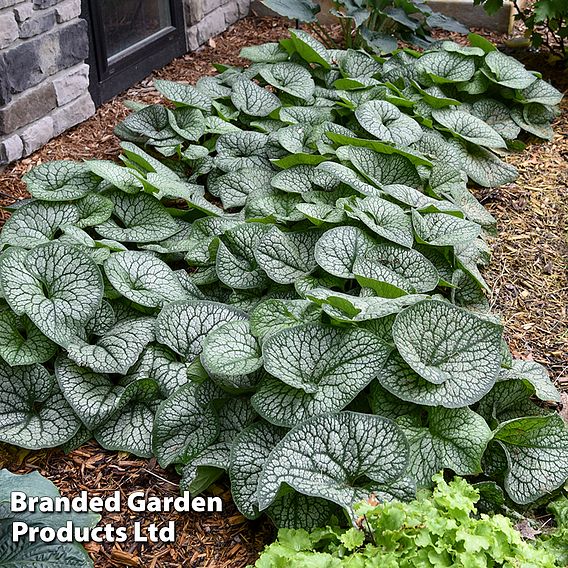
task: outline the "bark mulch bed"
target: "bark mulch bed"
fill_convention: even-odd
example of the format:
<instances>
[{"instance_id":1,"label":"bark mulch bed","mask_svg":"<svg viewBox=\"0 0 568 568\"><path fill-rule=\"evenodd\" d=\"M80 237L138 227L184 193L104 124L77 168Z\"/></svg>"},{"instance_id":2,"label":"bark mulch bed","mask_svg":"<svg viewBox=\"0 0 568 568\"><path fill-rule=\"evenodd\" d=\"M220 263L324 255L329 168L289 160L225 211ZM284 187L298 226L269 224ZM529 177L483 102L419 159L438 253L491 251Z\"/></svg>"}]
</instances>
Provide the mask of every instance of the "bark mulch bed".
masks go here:
<instances>
[{"instance_id":1,"label":"bark mulch bed","mask_svg":"<svg viewBox=\"0 0 568 568\"><path fill-rule=\"evenodd\" d=\"M491 301L493 309L502 314L507 338L515 356L544 363L559 386L568 392L568 106L565 102L562 114L555 125L556 137L550 144L533 141L526 151L506 158L519 169L520 177L515 183L495 189L478 189L477 196L498 220L499 237L492 242L493 259L485 274L492 288ZM137 544L130 541L120 545L90 543L87 547L98 568L133 566L152 568L171 568L183 566L189 568L241 568L254 561L265 543L273 538L273 529L268 520L246 521L235 508L225 485L213 486L211 492L222 497L225 511L216 514L188 513L109 513L102 515L101 524L110 523L116 526L131 526L136 521L164 526L171 520L176 521L176 544ZM98 109L95 116L53 140L33 155L9 166L0 175L0 206L27 195L20 177L33 166L53 159L115 159L120 151L118 141L112 133L113 127L129 113L122 103L129 98L152 103L160 99L150 84L155 77L194 83L200 76L216 73L210 62L239 64L238 52L242 46L277 40L286 35L290 22L278 19L249 17L235 25L197 52L183 56ZM93 496L104 496L118 489L125 496L137 490L161 497L178 495L178 476L160 468L154 459L146 460L103 450L93 442L67 455L57 450L34 452L12 448L0 450L0 466L21 473L37 470L51 479L64 494L72 497L85 489ZM538 69L554 82L559 76L554 68ZM537 58L531 54L531 68L539 67ZM0 224L8 215L0 210ZM499 41L499 36L490 35L492 40ZM567 85L556 85L565 90Z\"/></svg>"}]
</instances>

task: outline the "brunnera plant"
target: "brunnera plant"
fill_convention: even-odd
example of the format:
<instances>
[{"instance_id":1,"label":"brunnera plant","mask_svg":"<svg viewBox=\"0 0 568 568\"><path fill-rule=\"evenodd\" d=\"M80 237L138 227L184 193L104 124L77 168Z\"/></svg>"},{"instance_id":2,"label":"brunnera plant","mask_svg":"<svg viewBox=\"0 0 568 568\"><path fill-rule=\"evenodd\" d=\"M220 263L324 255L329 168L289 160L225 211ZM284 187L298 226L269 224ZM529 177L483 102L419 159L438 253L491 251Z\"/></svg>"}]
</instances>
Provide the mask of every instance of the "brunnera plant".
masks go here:
<instances>
[{"instance_id":1,"label":"brunnera plant","mask_svg":"<svg viewBox=\"0 0 568 568\"><path fill-rule=\"evenodd\" d=\"M102 160L49 162L36 167L25 176L31 199L16 204L0 235L0 389L0 441L31 449L60 446L68 450L94 437L104 448L157 458L162 467L175 466L182 477L181 487L198 493L226 472L237 507L250 519L266 511L279 527L323 526L338 507L347 509L373 492L380 499L409 499L441 469L501 484L512 502L524 506L554 491L568 479L568 431L552 405L560 396L539 364L513 359L503 339L499 316L490 313L480 267L490 260L484 237L496 222L467 189L468 181L491 187L514 180L517 172L498 156L517 146L520 129L548 138L561 95L538 76L473 36L471 48L448 42L423 54L403 50L386 60L355 50L329 50L303 31L292 30L290 40L243 49L252 64L246 68L222 67L219 76L201 78L195 86L165 81L154 84L170 104L141 106L116 128L123 141L122 164Z\"/></svg>"}]
</instances>

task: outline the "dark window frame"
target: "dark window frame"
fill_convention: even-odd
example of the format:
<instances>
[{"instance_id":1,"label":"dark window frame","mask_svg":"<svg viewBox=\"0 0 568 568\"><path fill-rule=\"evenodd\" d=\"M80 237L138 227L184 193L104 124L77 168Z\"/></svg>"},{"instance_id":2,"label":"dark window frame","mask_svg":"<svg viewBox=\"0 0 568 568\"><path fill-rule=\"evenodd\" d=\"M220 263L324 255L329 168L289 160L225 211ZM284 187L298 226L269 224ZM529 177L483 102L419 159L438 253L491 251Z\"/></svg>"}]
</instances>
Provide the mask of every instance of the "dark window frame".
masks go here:
<instances>
[{"instance_id":1,"label":"dark window frame","mask_svg":"<svg viewBox=\"0 0 568 568\"><path fill-rule=\"evenodd\" d=\"M87 20L89 29L89 47L90 83L89 90L97 107L145 77L155 69L162 67L176 57L186 53L185 23L183 9L183 0L169 0L172 25L161 30L135 46L110 58L107 57L106 45L99 4L98 0L82 0L82 17Z\"/></svg>"}]
</instances>

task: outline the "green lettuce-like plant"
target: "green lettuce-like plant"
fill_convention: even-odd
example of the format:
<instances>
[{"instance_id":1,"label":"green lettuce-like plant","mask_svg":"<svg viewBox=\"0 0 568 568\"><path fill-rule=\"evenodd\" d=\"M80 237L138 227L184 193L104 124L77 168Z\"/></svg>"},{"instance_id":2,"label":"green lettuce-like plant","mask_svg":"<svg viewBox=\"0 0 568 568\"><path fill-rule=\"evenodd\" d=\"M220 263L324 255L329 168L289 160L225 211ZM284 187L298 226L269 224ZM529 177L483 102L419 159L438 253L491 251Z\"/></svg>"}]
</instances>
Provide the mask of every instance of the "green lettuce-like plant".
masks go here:
<instances>
[{"instance_id":1,"label":"green lettuce-like plant","mask_svg":"<svg viewBox=\"0 0 568 568\"><path fill-rule=\"evenodd\" d=\"M266 547L255 564L256 568L325 566L330 568L379 566L387 568L433 566L477 566L551 568L565 565L561 556L556 556L553 550L544 550L540 542L524 541L509 519L499 514L477 514L476 504L480 496L477 489L458 477L447 484L439 473L434 478L435 486L432 491L422 489L415 500L405 503L395 501L382 504L364 502L356 505L355 510L361 516L359 528L343 529L335 527L318 528L310 532L303 529L281 529L275 542Z\"/></svg>"},{"instance_id":2,"label":"green lettuce-like plant","mask_svg":"<svg viewBox=\"0 0 568 568\"><path fill-rule=\"evenodd\" d=\"M353 516L352 503L374 493L382 499L410 499L440 469L498 480L516 504L527 504L556 490L568 477L568 431L557 414L534 400L554 402L560 398L540 364L512 360L497 316L490 313L480 268L490 260L484 237L496 222L467 189L467 180L492 186L514 180L516 171L497 156L516 141L521 128L547 134L561 94L515 61L497 52L447 43L422 55L404 50L386 61L356 50L329 50L305 32L294 30L289 40L242 50L253 64L245 69L229 67L192 85L156 80L156 87L171 104L141 106L116 128L124 139L122 164L103 160L45 162L24 176L33 199L16 204L0 236L0 337L0 441L32 449L61 446L68 450L93 437L105 448L156 457L163 467L175 466L182 476L181 487L197 493L227 472L236 504L248 519L266 512L280 527L321 526L341 506Z\"/></svg>"}]
</instances>

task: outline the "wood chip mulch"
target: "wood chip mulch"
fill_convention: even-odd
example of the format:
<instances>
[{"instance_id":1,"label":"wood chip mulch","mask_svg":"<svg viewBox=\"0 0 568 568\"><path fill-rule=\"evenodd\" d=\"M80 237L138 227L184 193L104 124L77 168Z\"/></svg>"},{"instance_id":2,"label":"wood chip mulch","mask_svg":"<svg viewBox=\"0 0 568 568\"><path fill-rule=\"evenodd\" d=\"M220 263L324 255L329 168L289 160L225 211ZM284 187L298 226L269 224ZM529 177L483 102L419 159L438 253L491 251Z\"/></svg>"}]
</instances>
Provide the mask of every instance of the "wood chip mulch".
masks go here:
<instances>
[{"instance_id":1,"label":"wood chip mulch","mask_svg":"<svg viewBox=\"0 0 568 568\"><path fill-rule=\"evenodd\" d=\"M498 220L499 237L492 242L493 260L484 274L492 287L491 306L502 315L508 340L515 356L543 363L561 388L568 390L568 106L566 102L555 126L555 140L549 143L535 142L522 153L509 156L507 160L519 169L520 175L516 183L495 189L476 189L477 196ZM176 544L136 544L130 540L121 545L89 543L87 547L98 568L137 566L149 568L242 568L255 561L259 550L274 537L274 530L268 520L246 521L235 508L226 487L221 483L210 490L224 499L223 513L129 513L125 507L121 513L105 513L100 522L130 527L137 521L165 526L171 520L176 521ZM53 140L36 153L0 171L0 205L28 196L20 177L36 164L55 159L116 159L119 152L118 140L112 133L113 127L129 113L122 101L129 99L154 103L160 98L151 85L154 78L194 82L201 76L216 73L210 62L242 64L238 57L240 47L277 40L285 36L290 22L282 19L250 17L236 24L200 50L181 57L98 109L94 117ZM178 495L178 477L174 472L162 470L155 461L103 450L93 442L67 455L58 450L32 452L9 447L0 448L0 465L16 473L38 471L53 481L65 496L75 497L81 490L88 490L91 496L105 496L118 489L125 496L137 490L161 497ZM561 76L552 68L542 69L535 64L553 82ZM0 224L8 215L0 209Z\"/></svg>"}]
</instances>

